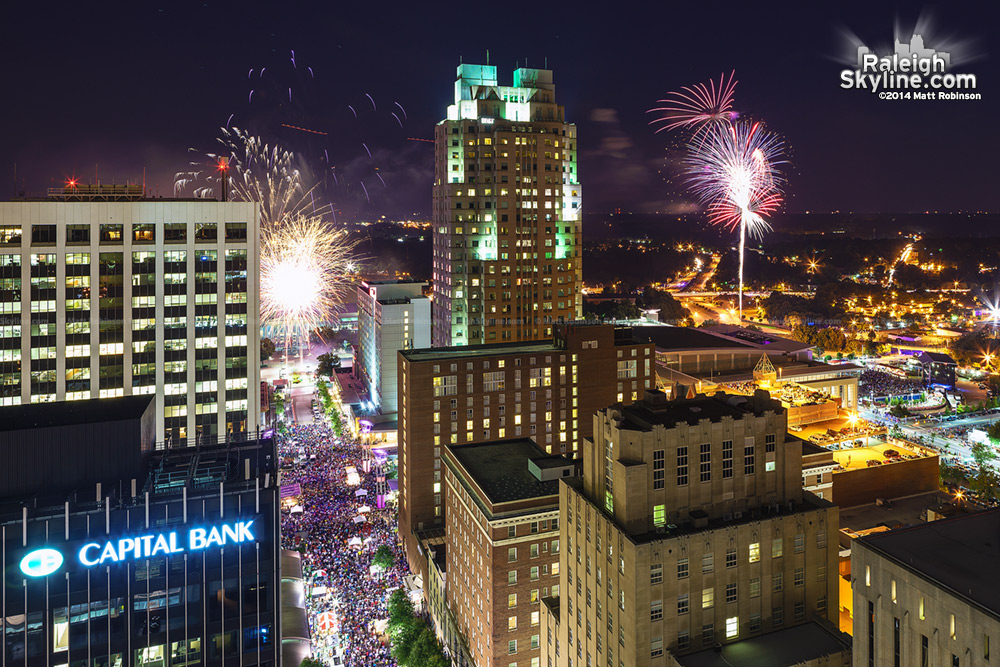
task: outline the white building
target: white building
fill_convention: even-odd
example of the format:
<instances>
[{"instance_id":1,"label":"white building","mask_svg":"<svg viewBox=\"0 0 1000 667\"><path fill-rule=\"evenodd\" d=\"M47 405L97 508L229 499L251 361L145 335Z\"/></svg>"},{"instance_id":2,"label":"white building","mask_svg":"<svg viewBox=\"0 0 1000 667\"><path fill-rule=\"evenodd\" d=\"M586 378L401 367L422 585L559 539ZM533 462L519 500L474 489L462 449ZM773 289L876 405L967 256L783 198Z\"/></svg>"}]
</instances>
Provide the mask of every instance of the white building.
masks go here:
<instances>
[{"instance_id":1,"label":"white building","mask_svg":"<svg viewBox=\"0 0 1000 667\"><path fill-rule=\"evenodd\" d=\"M141 188L121 186L82 186L50 193L50 199L0 202L0 406L156 393L156 441L171 447L255 430L259 423L259 367L258 210L256 204L202 200L143 199Z\"/></svg>"},{"instance_id":2,"label":"white building","mask_svg":"<svg viewBox=\"0 0 1000 667\"><path fill-rule=\"evenodd\" d=\"M386 281L382 282L363 282L358 288L358 351L355 366L369 389L371 400L383 415L396 414L398 402L397 373L397 351L429 347L431 343L431 301L421 293L426 283L415 281Z\"/></svg>"}]
</instances>

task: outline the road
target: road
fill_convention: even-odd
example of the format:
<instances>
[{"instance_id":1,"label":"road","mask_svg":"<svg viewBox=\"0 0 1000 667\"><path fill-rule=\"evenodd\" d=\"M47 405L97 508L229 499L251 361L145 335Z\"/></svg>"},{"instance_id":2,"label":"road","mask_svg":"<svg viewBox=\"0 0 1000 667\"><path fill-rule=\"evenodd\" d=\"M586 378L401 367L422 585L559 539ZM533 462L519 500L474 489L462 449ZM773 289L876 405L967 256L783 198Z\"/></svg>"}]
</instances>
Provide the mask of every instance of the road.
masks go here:
<instances>
[{"instance_id":1,"label":"road","mask_svg":"<svg viewBox=\"0 0 1000 667\"><path fill-rule=\"evenodd\" d=\"M950 456L965 464L973 464L973 459L970 444L966 438L946 435L948 431L965 427L974 427L984 430L988 426L1000 419L1000 414L989 414L961 418L950 421L938 421L931 419L926 419L899 425L903 433L908 439L918 441L922 437L925 444L941 451L947 450L945 456ZM862 417L874 422L887 423L885 417L862 407L858 411Z\"/></svg>"},{"instance_id":2,"label":"road","mask_svg":"<svg viewBox=\"0 0 1000 667\"><path fill-rule=\"evenodd\" d=\"M312 409L313 385L303 383L298 385L291 385L288 391L292 412L292 416L295 422L302 425L308 425L314 422Z\"/></svg>"}]
</instances>

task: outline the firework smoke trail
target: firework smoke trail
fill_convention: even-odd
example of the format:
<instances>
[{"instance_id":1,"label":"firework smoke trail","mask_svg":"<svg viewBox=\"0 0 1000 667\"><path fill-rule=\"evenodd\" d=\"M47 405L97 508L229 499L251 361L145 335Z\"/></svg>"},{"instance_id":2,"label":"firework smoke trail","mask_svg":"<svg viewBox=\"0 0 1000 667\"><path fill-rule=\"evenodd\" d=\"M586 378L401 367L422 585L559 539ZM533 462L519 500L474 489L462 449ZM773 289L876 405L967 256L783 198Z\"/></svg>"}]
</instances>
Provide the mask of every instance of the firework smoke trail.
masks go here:
<instances>
[{"instance_id":1,"label":"firework smoke trail","mask_svg":"<svg viewBox=\"0 0 1000 667\"><path fill-rule=\"evenodd\" d=\"M743 311L742 306L745 245L747 235L759 238L771 228L764 217L774 212L781 205L783 178L779 168L784 162L784 143L775 135L765 130L760 123L739 121L734 123L715 123L699 131L689 144L689 155L686 166L692 189L707 209L711 222L730 230L739 228L739 315L742 322Z\"/></svg>"},{"instance_id":2,"label":"firework smoke trail","mask_svg":"<svg viewBox=\"0 0 1000 667\"><path fill-rule=\"evenodd\" d=\"M657 102L665 105L651 109L646 113L657 113L662 115L650 121L649 125L662 124L654 131L658 133L665 130L690 129L700 130L718 122L733 122L739 114L732 110L733 98L736 83L734 70L728 77L721 75L717 85L714 80L689 87L683 87L679 92L673 92Z\"/></svg>"}]
</instances>

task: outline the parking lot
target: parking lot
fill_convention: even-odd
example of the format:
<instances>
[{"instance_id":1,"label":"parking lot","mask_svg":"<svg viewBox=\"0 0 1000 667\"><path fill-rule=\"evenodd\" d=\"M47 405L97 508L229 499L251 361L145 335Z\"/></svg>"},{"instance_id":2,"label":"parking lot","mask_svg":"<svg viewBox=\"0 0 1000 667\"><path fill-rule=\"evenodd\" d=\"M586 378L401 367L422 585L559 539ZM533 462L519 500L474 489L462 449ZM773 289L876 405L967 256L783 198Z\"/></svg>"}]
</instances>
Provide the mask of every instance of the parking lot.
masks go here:
<instances>
[{"instance_id":1,"label":"parking lot","mask_svg":"<svg viewBox=\"0 0 1000 667\"><path fill-rule=\"evenodd\" d=\"M835 461L846 470L851 470L870 467L869 461L880 461L879 465L893 462L892 458L884 456L887 450L895 450L900 456L894 460L907 460L907 457L915 458L923 455L915 451L911 450L897 444L889 444L879 438L870 438L867 446L850 446L854 443L843 443L843 448L833 450Z\"/></svg>"}]
</instances>

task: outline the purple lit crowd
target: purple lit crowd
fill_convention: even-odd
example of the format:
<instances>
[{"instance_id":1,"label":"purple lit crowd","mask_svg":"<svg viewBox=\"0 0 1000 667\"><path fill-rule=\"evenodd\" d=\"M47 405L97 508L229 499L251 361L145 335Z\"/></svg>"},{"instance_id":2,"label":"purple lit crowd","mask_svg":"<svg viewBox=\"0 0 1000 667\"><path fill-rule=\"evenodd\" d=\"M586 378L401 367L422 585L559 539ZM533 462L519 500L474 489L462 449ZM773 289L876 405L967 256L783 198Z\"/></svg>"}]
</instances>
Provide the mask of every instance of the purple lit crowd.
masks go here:
<instances>
[{"instance_id":1,"label":"purple lit crowd","mask_svg":"<svg viewBox=\"0 0 1000 667\"><path fill-rule=\"evenodd\" d=\"M381 510L377 508L375 474L364 472L362 446L348 436L336 439L326 424L291 426L288 436L279 439L279 455L285 463L281 485L299 483L302 493L294 499L303 511L292 514L289 509L282 509L282 547L290 549L301 549L314 656L327 665L332 665L334 653L340 654L348 667L388 667L397 664L391 657L387 640L375 632L375 621L385 619L387 591L400 586L405 572L405 561L397 536L396 510L391 503ZM376 549L382 545L390 546L396 556L396 564L384 572L371 569L371 562ZM319 630L317 616L327 611L334 613L337 621L334 631ZM355 467L361 478L361 486L348 486L347 467ZM322 595L310 595L322 585L330 591ZM358 511L363 504L371 510L362 515ZM368 491L368 496L355 495L360 488ZM365 522L354 522L356 516L365 516Z\"/></svg>"}]
</instances>

